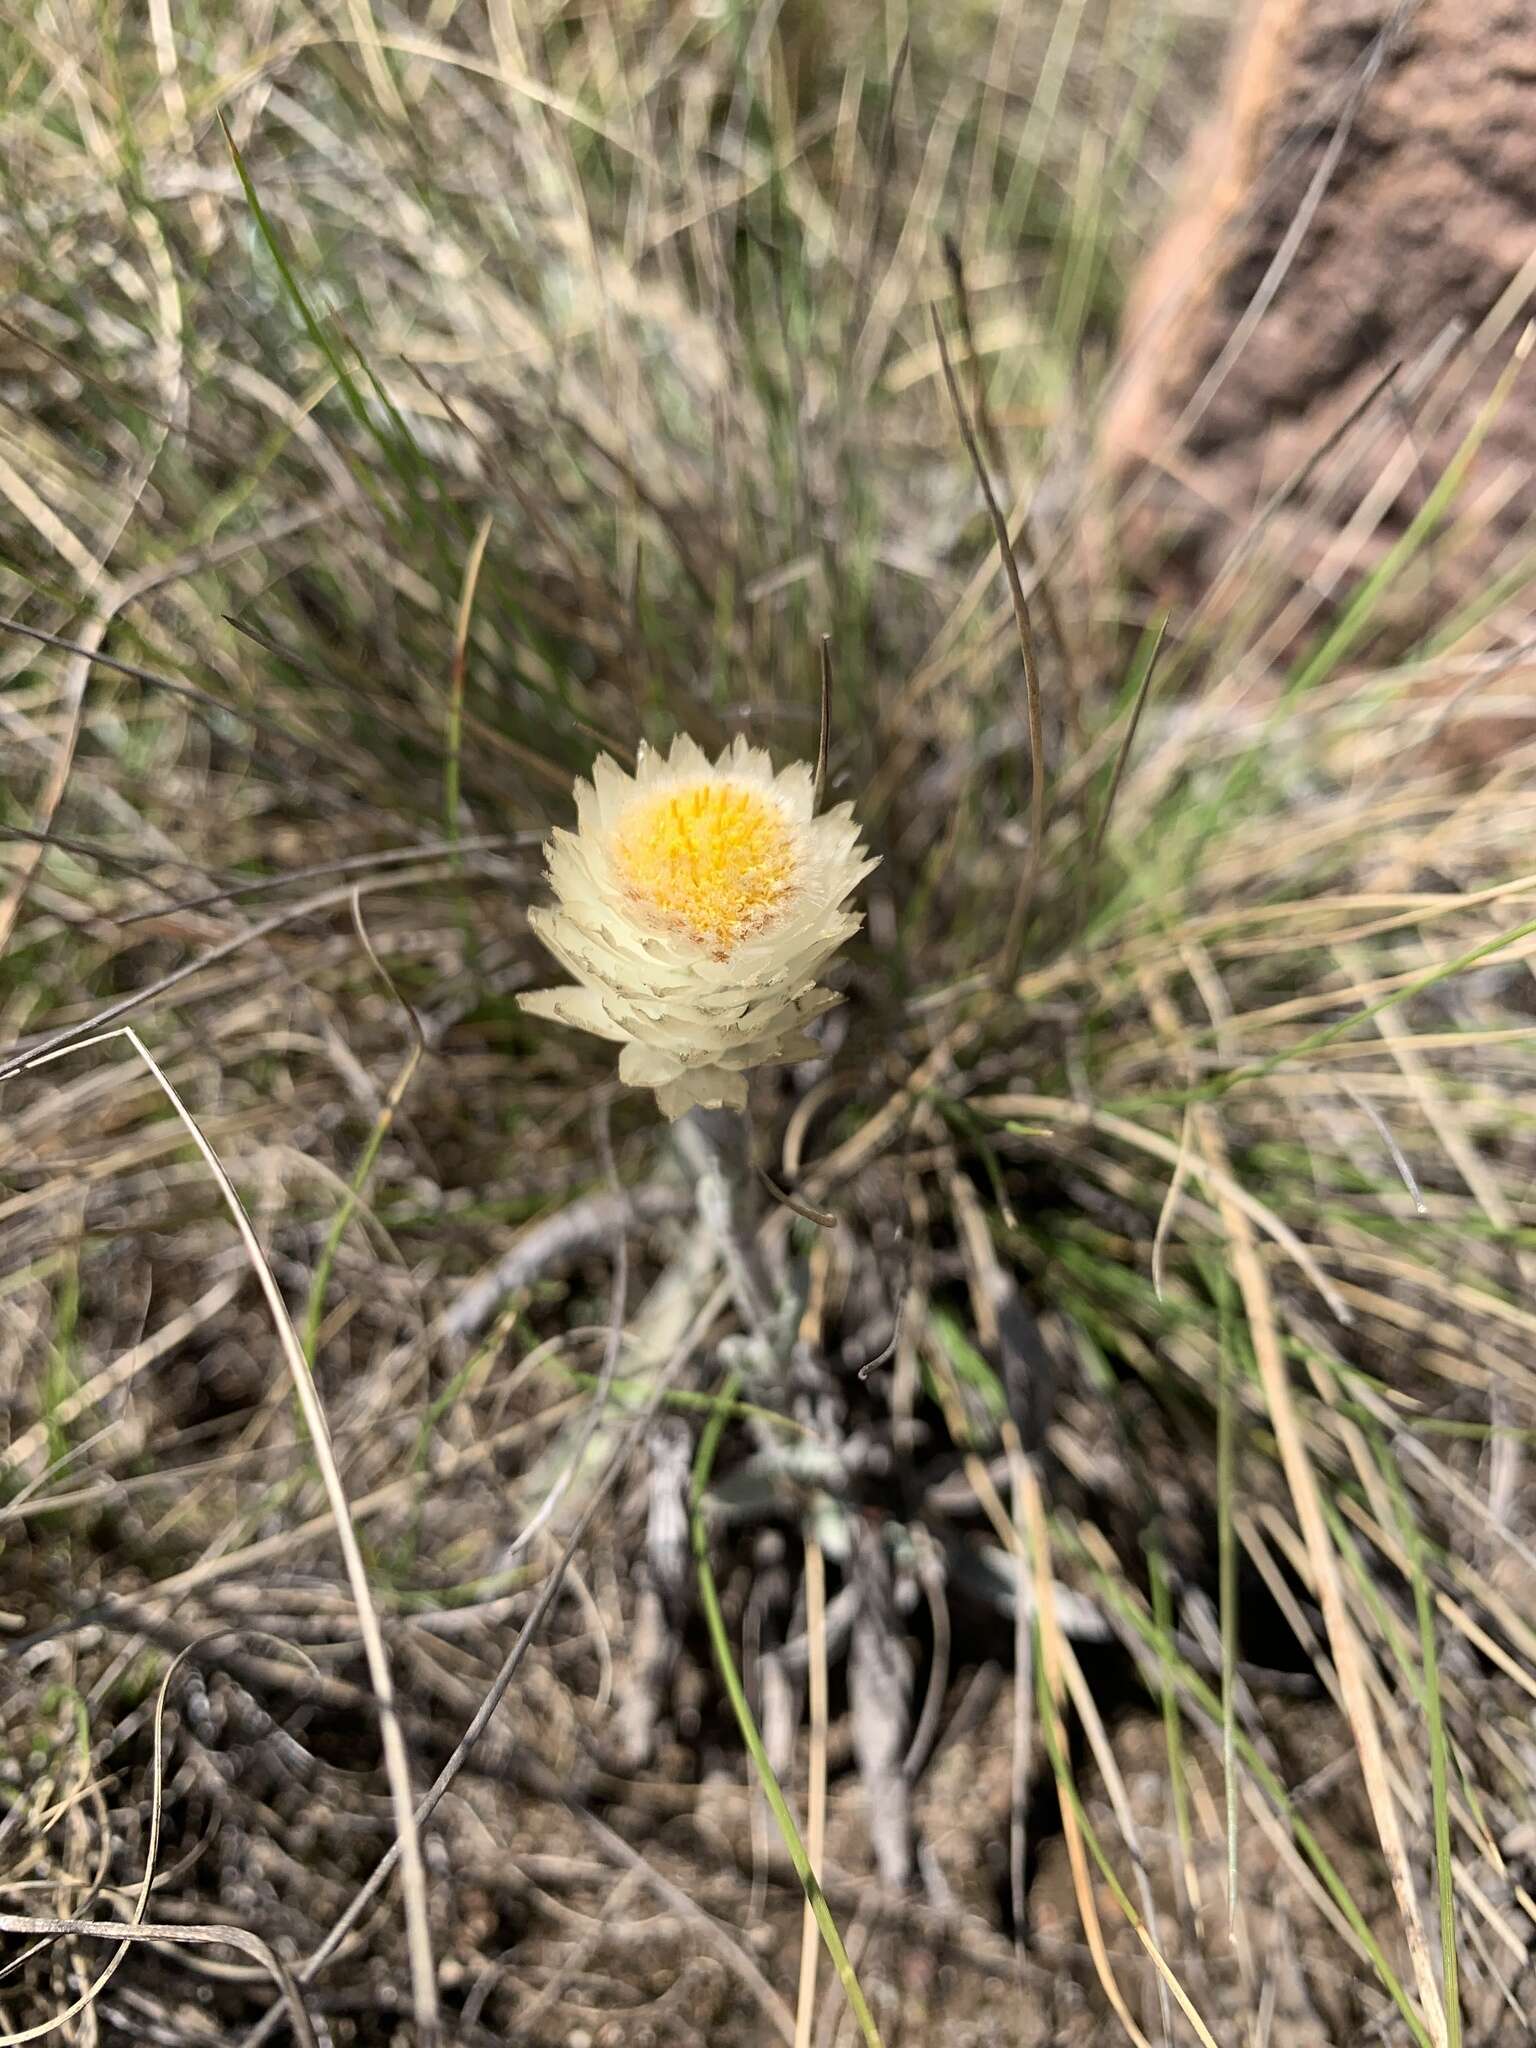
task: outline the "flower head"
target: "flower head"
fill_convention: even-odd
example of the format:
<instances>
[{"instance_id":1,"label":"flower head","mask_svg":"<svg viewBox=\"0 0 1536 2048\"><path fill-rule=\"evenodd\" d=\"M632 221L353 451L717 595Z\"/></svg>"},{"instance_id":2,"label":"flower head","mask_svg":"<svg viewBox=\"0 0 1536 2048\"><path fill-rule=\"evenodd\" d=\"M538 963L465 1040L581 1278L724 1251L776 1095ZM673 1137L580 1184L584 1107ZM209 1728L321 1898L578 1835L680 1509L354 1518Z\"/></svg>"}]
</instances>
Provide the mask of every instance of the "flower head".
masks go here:
<instances>
[{"instance_id":1,"label":"flower head","mask_svg":"<svg viewBox=\"0 0 1536 2048\"><path fill-rule=\"evenodd\" d=\"M620 1079L653 1089L669 1118L699 1106L745 1106L747 1069L815 1053L803 1026L840 998L814 984L819 969L862 920L842 906L875 861L865 856L848 803L815 817L812 770L799 762L776 774L766 753L738 739L713 764L691 740L680 736L665 757L643 747L633 777L600 756L591 781L576 784L577 831L554 831L545 850L557 907L528 913L535 932L579 984L522 995L523 1009L621 1042Z\"/></svg>"}]
</instances>

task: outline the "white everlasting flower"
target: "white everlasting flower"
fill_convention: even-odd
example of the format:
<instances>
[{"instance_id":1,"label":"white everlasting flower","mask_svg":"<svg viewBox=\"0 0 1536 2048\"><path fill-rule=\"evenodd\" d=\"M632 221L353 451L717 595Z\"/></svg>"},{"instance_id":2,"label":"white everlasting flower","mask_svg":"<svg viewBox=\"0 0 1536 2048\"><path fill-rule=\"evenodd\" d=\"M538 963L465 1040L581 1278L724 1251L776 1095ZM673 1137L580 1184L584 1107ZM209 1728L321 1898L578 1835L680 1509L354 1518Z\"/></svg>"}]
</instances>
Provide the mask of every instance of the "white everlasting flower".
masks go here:
<instances>
[{"instance_id":1,"label":"white everlasting flower","mask_svg":"<svg viewBox=\"0 0 1536 2048\"><path fill-rule=\"evenodd\" d=\"M692 1106L746 1105L746 1069L815 1053L803 1026L841 998L814 983L819 969L862 920L843 904L876 861L866 857L848 803L815 817L813 770L797 762L776 775L768 755L738 739L713 764L693 741L679 736L666 757L642 747L633 777L605 756L595 763L592 782L576 784L577 830L554 830L545 850L557 908L529 912L534 931L579 984L522 995L523 1009L620 1042L619 1076L626 1084L654 1088L664 1114L674 1119Z\"/></svg>"}]
</instances>

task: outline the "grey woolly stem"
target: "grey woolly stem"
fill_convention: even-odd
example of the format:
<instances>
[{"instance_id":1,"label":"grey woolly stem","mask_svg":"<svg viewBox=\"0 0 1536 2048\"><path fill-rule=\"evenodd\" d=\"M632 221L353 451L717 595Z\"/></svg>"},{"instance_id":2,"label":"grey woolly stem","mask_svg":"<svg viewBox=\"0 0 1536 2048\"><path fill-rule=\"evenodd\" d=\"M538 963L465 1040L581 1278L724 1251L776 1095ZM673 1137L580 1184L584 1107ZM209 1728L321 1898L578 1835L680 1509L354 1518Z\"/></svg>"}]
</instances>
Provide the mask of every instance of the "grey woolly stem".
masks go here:
<instances>
[{"instance_id":1,"label":"grey woolly stem","mask_svg":"<svg viewBox=\"0 0 1536 2048\"><path fill-rule=\"evenodd\" d=\"M735 1110L694 1108L685 1114L674 1127L678 1149L694 1182L699 1218L719 1249L738 1312L752 1334L772 1341L775 1323L775 1292L754 1236L761 1196L751 1162L749 1127L744 1116Z\"/></svg>"},{"instance_id":2,"label":"grey woolly stem","mask_svg":"<svg viewBox=\"0 0 1536 2048\"><path fill-rule=\"evenodd\" d=\"M652 1759L657 1721L665 1711L691 1602L687 1501L692 1445L689 1429L675 1417L659 1418L648 1434L649 1472L646 1547L640 1571L640 1587L632 1636L631 1668L621 1688L616 1719L620 1754L627 1769L638 1769Z\"/></svg>"},{"instance_id":3,"label":"grey woolly stem","mask_svg":"<svg viewBox=\"0 0 1536 2048\"><path fill-rule=\"evenodd\" d=\"M904 1892L912 1882L914 1850L910 1788L903 1766L910 1739L911 1658L898 1623L893 1600L890 1563L879 1534L860 1522L854 1529L853 1571L861 1600L853 1623L848 1665L848 1688L855 1758L868 1800L870 1837L880 1878L894 1892Z\"/></svg>"},{"instance_id":4,"label":"grey woolly stem","mask_svg":"<svg viewBox=\"0 0 1536 2048\"><path fill-rule=\"evenodd\" d=\"M631 1190L604 1190L577 1201L525 1230L506 1254L489 1271L464 1288L441 1320L441 1336L452 1342L467 1342L479 1334L493 1319L508 1297L546 1275L552 1268L576 1260L613 1238L617 1229L657 1226L687 1211L687 1191L657 1182Z\"/></svg>"}]
</instances>

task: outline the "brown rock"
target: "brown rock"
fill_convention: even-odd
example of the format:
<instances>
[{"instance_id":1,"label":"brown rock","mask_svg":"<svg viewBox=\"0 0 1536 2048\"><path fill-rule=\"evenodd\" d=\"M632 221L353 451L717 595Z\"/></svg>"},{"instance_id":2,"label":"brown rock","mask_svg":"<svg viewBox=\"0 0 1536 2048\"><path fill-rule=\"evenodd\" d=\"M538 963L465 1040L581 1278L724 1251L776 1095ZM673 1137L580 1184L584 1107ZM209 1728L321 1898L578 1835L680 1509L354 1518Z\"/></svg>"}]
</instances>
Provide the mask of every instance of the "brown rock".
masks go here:
<instances>
[{"instance_id":1,"label":"brown rock","mask_svg":"<svg viewBox=\"0 0 1536 2048\"><path fill-rule=\"evenodd\" d=\"M1100 448L1119 497L1118 540L1131 576L1181 607L1207 599L1224 561L1262 507L1266 514L1255 556L1322 603L1351 586L1408 525L1478 415L1536 305L1536 0L1255 0L1234 48L1220 112L1192 153L1183 197L1132 293L1120 379L1107 411ZM1465 530L1436 550L1431 577L1409 577L1417 612L1432 598L1437 616L1478 590L1536 510L1536 360L1488 427L1457 508Z\"/></svg>"}]
</instances>

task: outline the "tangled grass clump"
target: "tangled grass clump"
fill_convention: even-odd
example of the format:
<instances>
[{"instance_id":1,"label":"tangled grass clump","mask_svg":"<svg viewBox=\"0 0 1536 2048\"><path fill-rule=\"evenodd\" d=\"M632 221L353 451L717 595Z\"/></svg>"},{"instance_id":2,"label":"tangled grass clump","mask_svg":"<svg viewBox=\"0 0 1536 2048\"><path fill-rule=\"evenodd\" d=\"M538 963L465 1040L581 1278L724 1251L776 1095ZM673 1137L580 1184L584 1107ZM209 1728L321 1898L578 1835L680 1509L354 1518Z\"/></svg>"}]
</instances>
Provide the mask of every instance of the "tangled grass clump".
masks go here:
<instances>
[{"instance_id":1,"label":"tangled grass clump","mask_svg":"<svg viewBox=\"0 0 1536 2048\"><path fill-rule=\"evenodd\" d=\"M1402 632L1472 505L1453 476L1397 534L1360 522L1354 596L1297 595L1245 534L1216 604L1171 622L1116 584L1090 445L1121 299L1214 52L1198 7L935 10L893 38L880 11L323 9L43 12L6 28L2 662L9 757L0 899L5 1149L0 1405L0 2030L245 2040L313 2024L338 2041L841 2042L1343 2039L1519 2040L1536 1908L1530 1521L1531 774L1523 727L1481 773L1463 765L1529 639L1515 595ZM593 757L688 732L814 756L822 636L832 656L827 779L880 856L815 1056L754 1076L747 1126L690 1115L671 1140L601 1047L527 1017L540 846ZM1358 489L1398 416L1385 392L1330 452L1338 490Z\"/></svg>"}]
</instances>

